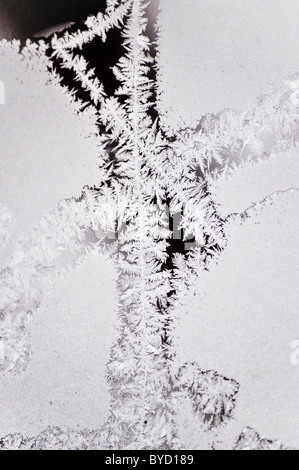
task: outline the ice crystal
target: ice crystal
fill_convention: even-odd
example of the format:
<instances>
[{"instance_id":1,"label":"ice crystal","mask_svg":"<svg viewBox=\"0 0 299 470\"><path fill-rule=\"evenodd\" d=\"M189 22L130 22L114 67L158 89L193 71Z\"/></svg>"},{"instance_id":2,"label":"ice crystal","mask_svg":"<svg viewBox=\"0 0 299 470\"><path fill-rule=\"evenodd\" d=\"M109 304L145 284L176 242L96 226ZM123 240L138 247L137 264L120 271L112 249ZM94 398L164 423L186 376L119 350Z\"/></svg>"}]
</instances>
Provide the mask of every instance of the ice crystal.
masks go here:
<instances>
[{"instance_id":1,"label":"ice crystal","mask_svg":"<svg viewBox=\"0 0 299 470\"><path fill-rule=\"evenodd\" d=\"M157 67L151 42L147 36L146 4L141 0L108 0L106 13L88 17L82 29L53 36L48 44L43 46L50 58L45 59L53 77L59 82L59 68L69 70L74 80L74 90L66 92L79 112L90 113L90 119L97 117L99 161L98 179L84 188L81 197L66 199L60 202L55 210L44 215L31 231L20 240L10 260L1 272L1 333L7 346L5 373L21 373L30 363L30 339L26 337L26 322L40 304L46 289L56 282L64 268L54 261L67 249L76 263L91 250L108 251L114 260L118 278L118 314L121 321L120 334L112 349L107 371L111 394L110 416L105 426L94 432L75 432L68 429L50 428L33 439L26 439L19 435L8 436L1 441L2 448L28 448L33 449L64 448L163 449L178 448L182 445L176 427L176 412L182 396L187 396L194 410L194 419L204 425L206 430L222 425L233 415L239 384L232 378L226 378L214 371L204 371L194 364L186 364L176 370L173 326L180 292L193 289L197 275L208 267L211 259L222 254L227 242L225 231L229 218L219 214L210 188L223 178L238 172L241 166L256 166L260 161L296 145L296 130L298 123L297 77L292 77L277 90L272 90L254 102L248 110L242 113L226 110L216 116L206 115L195 129L181 129L174 136L168 128L163 128L155 104L158 91L151 73ZM121 29L123 54L112 68L117 84L115 91L109 94L98 77L96 68L90 66L83 53L85 46L95 40L106 41L110 31ZM180 214L180 228L185 236L178 250L174 249L173 227L169 224L169 213L172 218ZM3 208L2 239L11 219ZM25 60L35 46L29 44L21 51ZM239 438L238 447L243 447L248 433ZM93 242L86 243L87 232L95 234Z\"/></svg>"}]
</instances>

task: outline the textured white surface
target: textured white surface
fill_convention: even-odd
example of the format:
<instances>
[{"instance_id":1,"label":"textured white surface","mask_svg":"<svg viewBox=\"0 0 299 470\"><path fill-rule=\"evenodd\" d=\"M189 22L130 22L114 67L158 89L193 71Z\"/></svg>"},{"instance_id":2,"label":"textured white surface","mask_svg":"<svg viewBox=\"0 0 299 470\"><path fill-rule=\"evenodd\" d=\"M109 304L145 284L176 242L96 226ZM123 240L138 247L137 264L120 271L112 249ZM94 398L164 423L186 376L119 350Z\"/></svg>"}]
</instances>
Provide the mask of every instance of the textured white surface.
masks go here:
<instances>
[{"instance_id":1,"label":"textured white surface","mask_svg":"<svg viewBox=\"0 0 299 470\"><path fill-rule=\"evenodd\" d=\"M298 404L299 368L291 363L291 343L299 338L299 314L298 270L299 262L298 237L299 231L298 215L299 199L298 192L277 195L272 204L259 211L242 225L237 222L232 223L229 232L229 244L216 265L212 265L210 272L202 274L194 290L187 294L183 302L189 313L181 318L177 327L178 346L177 351L177 360L179 364L188 361L196 361L204 370L213 369L228 377L237 380L240 384L240 390L237 402L234 427L240 431L246 426L250 426L258 430L263 436L274 439L280 439L284 445L299 447L299 417ZM227 440L229 435L223 428L223 434Z\"/></svg>"},{"instance_id":2,"label":"textured white surface","mask_svg":"<svg viewBox=\"0 0 299 470\"><path fill-rule=\"evenodd\" d=\"M19 432L26 436L36 435L50 425L67 425L73 428L77 427L95 429L104 423L109 411L109 393L106 377L106 364L109 359L110 349L115 338L116 315L115 310L115 273L111 262L94 253L84 263L71 272L50 292L37 312L30 329L33 353L28 372L16 379L2 376L0 382L0 435Z\"/></svg>"},{"instance_id":3,"label":"textured white surface","mask_svg":"<svg viewBox=\"0 0 299 470\"><path fill-rule=\"evenodd\" d=\"M162 106L169 110L168 122L174 127L194 124L204 113L219 113L224 107L245 109L248 102L266 90L268 85L282 76L298 72L298 56L299 52L298 29L299 4L297 0L210 0L161 0L161 19L160 64L162 68L161 78L163 82L162 97Z\"/></svg>"},{"instance_id":4,"label":"textured white surface","mask_svg":"<svg viewBox=\"0 0 299 470\"><path fill-rule=\"evenodd\" d=\"M44 213L54 209L59 200L80 195L82 187L87 184L95 184L97 180L97 150L95 117L87 112L77 114L76 106L71 103L69 98L49 75L47 68L47 60L44 54L35 53L33 48L25 49L20 55L18 44L12 45L1 42L0 47L0 79L5 83L6 104L0 108L0 203L5 204L16 219L16 228L24 232L32 227Z\"/></svg>"},{"instance_id":5,"label":"textured white surface","mask_svg":"<svg viewBox=\"0 0 299 470\"><path fill-rule=\"evenodd\" d=\"M218 209L221 216L225 217L233 213L239 213L244 211L255 201L261 201L266 197L278 190L283 191L287 190L293 187L299 187L299 149L293 149L277 155L273 155L268 159L257 164L251 164L234 172L229 176L220 177L216 182L211 185L211 190L214 200L218 205Z\"/></svg>"},{"instance_id":6,"label":"textured white surface","mask_svg":"<svg viewBox=\"0 0 299 470\"><path fill-rule=\"evenodd\" d=\"M298 275L298 216L298 196L281 196L274 204L241 226L231 225L229 246L218 264L198 282L197 295L187 295L186 301L190 314L182 319L178 327L178 363L195 360L204 369L213 369L240 382L241 388L236 411L236 436L243 426L254 426L261 434L274 439L280 438L286 445L299 446L299 417L297 409L298 371L290 362L291 342L298 339L299 328L296 283ZM204 112L216 112L227 106L246 107L246 102L264 90L275 75L292 73L297 65L297 52L294 32L299 6L294 1L280 2L232 1L163 0L162 21L164 25L160 62L164 67L162 104L170 113L172 123L193 122ZM51 424L95 428L104 422L108 412L109 398L105 375L105 367L114 335L113 282L114 275L110 264L101 260L88 260L59 285L44 302L31 328L34 353L29 371L20 379L2 378L0 384L0 436L12 431L32 436ZM78 194L88 175L94 176L94 167L82 160L88 140L81 140L81 118L75 117L65 96L61 95L63 103L61 115L57 90L49 97L44 71L30 70L29 80L16 88L20 101L10 100L15 109L7 122L3 117L2 149L13 153L6 158L7 173L2 175L2 199L23 229L29 228L41 214L53 208L59 199ZM219 193L225 211L243 210L251 202L279 189L286 189L298 168L290 153L272 164L262 164L222 186ZM12 116L16 116L20 141L11 142L16 133ZM189 426L185 431L186 439L193 438L191 413ZM40 102L46 98L49 116L41 112ZM96 157L94 139L86 155ZM31 115L26 108L27 103L36 103ZM35 81L37 76L43 77L40 91ZM15 76L11 63L6 77ZM284 167L284 157L291 166ZM71 146L75 153L66 152ZM75 171L69 179L70 168Z\"/></svg>"},{"instance_id":7,"label":"textured white surface","mask_svg":"<svg viewBox=\"0 0 299 470\"><path fill-rule=\"evenodd\" d=\"M189 403L185 402L178 416L179 431L186 448L208 448L213 440L216 448L232 448L238 435L244 426L253 426L264 437L279 439L286 445L299 447L299 421L298 404L299 368L291 363L291 343L299 337L299 324L298 269L299 263L298 240L298 195L279 195L274 204L241 226L237 224L231 226L229 246L210 273L201 274L196 289L189 292L183 302L188 314L182 318L182 310L178 307L179 323L176 330L178 344L176 361L178 366L187 361L196 362L204 369L213 369L240 382L235 419L216 433L203 434L194 421ZM297 21L299 13L298 1L267 0L263 2L252 0L162 0L160 57L161 71L161 108L167 110L165 122L174 128L192 125L206 113L218 113L226 107L245 110L251 100L268 89L269 84L283 77L298 72L298 60ZM211 189L222 216L245 210L255 201L261 200L273 192L299 186L298 149L278 155L274 155L266 162L251 166L227 178L220 179Z\"/></svg>"},{"instance_id":8,"label":"textured white surface","mask_svg":"<svg viewBox=\"0 0 299 470\"><path fill-rule=\"evenodd\" d=\"M5 346L4 342L0 339L0 365L3 365L5 360Z\"/></svg>"}]
</instances>

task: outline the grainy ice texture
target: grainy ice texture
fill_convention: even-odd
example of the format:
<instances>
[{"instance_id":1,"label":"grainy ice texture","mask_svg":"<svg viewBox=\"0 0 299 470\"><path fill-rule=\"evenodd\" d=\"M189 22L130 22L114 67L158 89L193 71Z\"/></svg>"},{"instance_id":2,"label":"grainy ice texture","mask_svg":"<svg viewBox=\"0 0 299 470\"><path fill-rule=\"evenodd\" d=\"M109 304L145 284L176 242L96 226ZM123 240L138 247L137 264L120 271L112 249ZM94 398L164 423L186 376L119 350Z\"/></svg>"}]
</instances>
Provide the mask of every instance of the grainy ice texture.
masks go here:
<instances>
[{"instance_id":1,"label":"grainy ice texture","mask_svg":"<svg viewBox=\"0 0 299 470\"><path fill-rule=\"evenodd\" d=\"M161 99L163 109L167 110L167 124L174 127L193 124L205 113L217 113L226 108L243 109L254 97L267 90L270 83L277 83L283 76L298 73L297 60L299 49L297 38L297 20L299 13L299 3L295 0L282 1L278 0L197 0L161 0L161 14L159 22L161 26L160 65L164 84Z\"/></svg>"},{"instance_id":2,"label":"grainy ice texture","mask_svg":"<svg viewBox=\"0 0 299 470\"><path fill-rule=\"evenodd\" d=\"M112 343L115 338L115 274L112 264L102 256L92 253L74 269L68 272L46 295L29 328L32 345L32 355L27 373L21 377L3 376L0 383L0 416L0 435L21 432L27 436L34 436L50 425L97 429L107 418L110 403L108 385L106 379L106 367Z\"/></svg>"},{"instance_id":3,"label":"grainy ice texture","mask_svg":"<svg viewBox=\"0 0 299 470\"><path fill-rule=\"evenodd\" d=\"M283 191L298 187L299 163L299 149L284 152L272 156L267 160L263 160L257 165L253 163L246 165L237 172L233 172L224 176L211 184L210 189L213 194L214 201L218 205L221 216L226 217L230 214L244 212L251 205L252 201L261 201L278 190Z\"/></svg>"},{"instance_id":4,"label":"grainy ice texture","mask_svg":"<svg viewBox=\"0 0 299 470\"><path fill-rule=\"evenodd\" d=\"M19 43L0 42L0 78L5 84L5 105L0 106L1 131L0 188L0 336L5 358L0 365L0 449L274 449L299 448L298 365L299 305L298 288L299 173L298 154L299 82L297 31L298 2L242 0L162 0L157 39L152 24L148 27L147 16L154 20L156 1L149 10L144 0L107 0L107 11L87 18L85 23L21 49ZM109 54L109 70L102 69L98 57ZM114 44L112 57L107 45Z\"/></svg>"},{"instance_id":5,"label":"grainy ice texture","mask_svg":"<svg viewBox=\"0 0 299 470\"><path fill-rule=\"evenodd\" d=\"M209 267L209 271L202 274L190 292L185 292L180 312L188 311L188 314L181 315L177 327L177 361L197 360L205 370L211 368L226 376L234 377L240 385L234 418L241 430L245 425L258 429L263 436L272 436L291 447L299 448L299 412L296 398L299 385L298 368L291 363L291 342L298 338L299 320L298 316L299 300L297 282L299 259L297 240L299 227L298 218L293 216L298 210L299 190L286 193L277 193L264 205L251 209L249 218L242 222L237 218L232 220L228 229L228 246L219 259ZM226 431L229 435L229 426Z\"/></svg>"}]
</instances>

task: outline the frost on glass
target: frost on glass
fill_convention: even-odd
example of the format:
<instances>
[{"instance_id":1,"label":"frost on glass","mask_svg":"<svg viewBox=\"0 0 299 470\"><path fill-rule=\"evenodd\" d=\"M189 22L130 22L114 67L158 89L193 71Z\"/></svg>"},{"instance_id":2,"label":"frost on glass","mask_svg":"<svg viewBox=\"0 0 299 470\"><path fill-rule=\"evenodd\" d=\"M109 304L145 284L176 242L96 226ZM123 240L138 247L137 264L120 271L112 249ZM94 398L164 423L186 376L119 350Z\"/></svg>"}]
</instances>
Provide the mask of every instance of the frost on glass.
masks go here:
<instances>
[{"instance_id":1,"label":"frost on glass","mask_svg":"<svg viewBox=\"0 0 299 470\"><path fill-rule=\"evenodd\" d=\"M29 365L25 375L8 374L0 378L0 411L1 419L0 428L1 436L22 431L25 436L33 436L50 425L55 426L67 425L76 428L77 426L95 429L106 421L109 411L109 389L106 379L106 364L109 359L111 344L116 339L115 324L115 279L113 265L109 259L93 251L72 269L68 270L52 287L48 287L40 306L31 322L26 325L30 338L31 352Z\"/></svg>"},{"instance_id":2,"label":"frost on glass","mask_svg":"<svg viewBox=\"0 0 299 470\"><path fill-rule=\"evenodd\" d=\"M82 29L52 36L48 43L28 44L21 51L18 43L1 43L2 60L9 65L16 62L26 78L37 108L27 119L23 139L32 134L28 142L33 146L20 161L27 173L22 205L15 206L8 188L2 195L0 237L9 247L2 253L0 334L6 347L5 361L0 370L5 377L21 377L34 363L28 320L40 315L50 292L88 259L101 253L111 257L115 270L117 331L107 364L106 377L110 392L110 404L105 422L95 430L77 429L49 422L49 427L34 437L12 432L0 441L2 449L94 449L283 448L280 439L298 447L298 437L276 429L281 417L274 417L265 427L262 412L264 403L248 371L255 373L256 364L261 363L259 349L251 356L251 345L262 347L270 335L271 322L274 317L277 328L296 325L297 298L294 292L296 241L299 226L295 223L288 231L288 224L298 209L298 129L299 82L297 74L286 77L241 111L225 109L217 114L204 114L194 127L172 129L161 109L162 80L159 74L159 57L147 33L147 4L141 0L108 0L106 13L88 17ZM105 43L112 28L122 31L123 53L112 69L117 85L114 92L107 93L97 74L84 57L84 46L95 40ZM281 268L285 270L286 297L293 301L287 313L290 321L285 323L280 311L271 311L272 290L278 281ZM223 285L248 266L252 267L250 278L259 275L261 305L245 284L222 289ZM79 100L76 91L60 86L59 66L72 74L82 94ZM272 267L264 287L264 272L268 274L268 261L277 258L281 239L284 243L279 268ZM260 382L262 396L280 377L274 366L271 379ZM13 146L11 137L6 151L15 153L15 165L19 165L20 141ZM12 191L23 184L16 169L11 169ZM42 174L47 174L47 186L29 191ZM280 359L287 362L286 381L295 373L280 350ZM43 153L37 136L49 143ZM282 347L289 348L290 342L287 330ZM274 408L284 399L280 394L272 403ZM241 362L235 353L241 350L245 357ZM265 255L264 265L256 252ZM45 197L35 198L42 189ZM260 320L267 326L258 329ZM19 103L13 112L18 116ZM220 292L218 303L214 292ZM18 230L13 227L21 220ZM10 127L3 118L3 126ZM248 392L250 400L243 400Z\"/></svg>"}]
</instances>

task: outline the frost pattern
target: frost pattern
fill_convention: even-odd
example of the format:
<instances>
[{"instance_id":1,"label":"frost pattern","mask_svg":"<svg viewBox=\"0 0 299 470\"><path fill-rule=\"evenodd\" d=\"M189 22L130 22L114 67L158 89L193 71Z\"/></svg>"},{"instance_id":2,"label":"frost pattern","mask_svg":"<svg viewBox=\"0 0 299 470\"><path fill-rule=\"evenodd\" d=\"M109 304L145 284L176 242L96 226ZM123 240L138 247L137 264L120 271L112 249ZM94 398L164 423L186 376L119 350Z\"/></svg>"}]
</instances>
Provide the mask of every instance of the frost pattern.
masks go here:
<instances>
[{"instance_id":1,"label":"frost pattern","mask_svg":"<svg viewBox=\"0 0 299 470\"><path fill-rule=\"evenodd\" d=\"M195 364L187 363L179 369L178 376L178 381L184 394L191 400L192 406L195 413L195 417L200 419L203 424L206 424L208 429L211 429L218 426L230 418L234 409L235 403L239 389L239 384L235 381L226 378L213 371L203 371Z\"/></svg>"},{"instance_id":2,"label":"frost pattern","mask_svg":"<svg viewBox=\"0 0 299 470\"><path fill-rule=\"evenodd\" d=\"M209 189L211 184L224 175L239 171L239 163L258 165L260 159L296 146L298 117L296 77L292 77L278 90L273 90L252 104L250 109L241 114L226 110L216 116L205 116L195 129L183 129L174 134L151 115L152 100L156 93L156 84L147 76L156 63L150 54L151 44L145 33L147 22L144 2L140 0L109 0L106 12L87 18L84 29L52 38L49 48L53 58L61 60L64 67L73 72L77 81L90 97L89 104L105 131L98 137L100 144L100 176L96 186L85 188L81 198L62 201L54 211L42 217L34 229L20 241L9 263L2 271L1 288L1 331L8 348L6 373L18 373L27 368L30 360L30 342L24 326L42 300L45 289L57 280L65 268L54 262L65 249L77 263L89 250L109 250L115 262L118 279L118 314L121 321L120 336L112 349L108 369L111 398L110 416L105 426L94 432L77 432L64 428L50 428L36 438L27 440L20 435L8 436L1 441L2 448L22 448L39 449L54 448L167 449L183 447L176 429L176 410L182 396L187 396L194 408L194 419L205 426L206 431L222 424L232 416L240 385L231 378L225 378L212 371L202 371L196 364L185 364L177 371L174 366L175 342L173 335L174 312L179 295L184 289L191 290L200 271L208 268L211 259L220 256L226 245L225 229L228 220L220 216ZM114 96L107 96L103 85L79 51L97 36L105 42L109 30L121 27L123 32L124 55L113 68L119 86ZM186 243L192 239L192 248L180 254L172 251L172 236L167 215L169 206L171 216L181 213L181 225ZM92 240L86 248L87 233L99 233L103 235ZM118 233L116 241L109 240L108 233Z\"/></svg>"},{"instance_id":3,"label":"frost pattern","mask_svg":"<svg viewBox=\"0 0 299 470\"><path fill-rule=\"evenodd\" d=\"M246 428L240 435L234 450L256 450L292 450L285 447L277 440L269 440L260 436L254 429L250 428Z\"/></svg>"}]
</instances>

